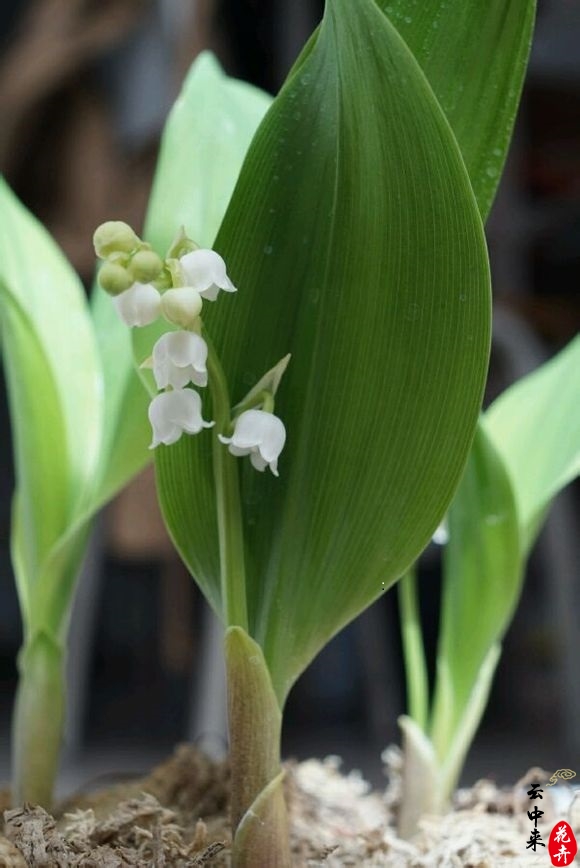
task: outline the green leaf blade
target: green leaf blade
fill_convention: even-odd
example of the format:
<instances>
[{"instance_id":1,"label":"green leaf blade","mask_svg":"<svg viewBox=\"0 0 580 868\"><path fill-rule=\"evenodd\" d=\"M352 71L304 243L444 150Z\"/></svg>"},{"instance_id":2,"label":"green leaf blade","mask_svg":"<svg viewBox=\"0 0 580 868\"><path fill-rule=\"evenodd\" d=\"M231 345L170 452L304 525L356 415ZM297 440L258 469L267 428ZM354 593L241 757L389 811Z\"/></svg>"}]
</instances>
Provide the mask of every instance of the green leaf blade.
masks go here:
<instances>
[{"instance_id":1,"label":"green leaf blade","mask_svg":"<svg viewBox=\"0 0 580 868\"><path fill-rule=\"evenodd\" d=\"M30 593L22 594L22 583L33 584L40 580L43 564L52 547L80 511L86 509L92 497L95 471L99 458L102 415L102 386L96 346L82 284L50 237L2 181L0 185L0 218L3 230L0 236L0 280L1 284L0 317L2 322L4 362L8 373L9 398L13 429L18 495L12 545L25 614L29 612L34 601Z\"/></svg>"},{"instance_id":2,"label":"green leaf blade","mask_svg":"<svg viewBox=\"0 0 580 868\"><path fill-rule=\"evenodd\" d=\"M378 5L393 22L421 66L453 130L463 155L483 219L487 217L496 192L508 149L519 102L531 44L536 8L535 0L490 0L484 3L477 0L435 0L418 4L405 0L377 0Z\"/></svg>"},{"instance_id":3,"label":"green leaf blade","mask_svg":"<svg viewBox=\"0 0 580 868\"><path fill-rule=\"evenodd\" d=\"M14 564L18 589L26 611L30 611L30 584L38 578L40 565L68 522L69 468L66 446L66 433L58 391L45 354L26 313L1 283L0 294L3 356L12 418L13 449L21 494L14 506L13 535L12 546L17 547L19 555ZM49 491L53 499L52 508L47 508L46 497ZM42 432L42 436L34 436L34 432Z\"/></svg>"},{"instance_id":4,"label":"green leaf blade","mask_svg":"<svg viewBox=\"0 0 580 868\"><path fill-rule=\"evenodd\" d=\"M485 414L486 429L505 463L511 478L517 501L520 525L526 549L531 547L541 526L543 517L551 499L580 473L580 337L576 337L567 347L551 360L506 390L491 406Z\"/></svg>"},{"instance_id":5,"label":"green leaf blade","mask_svg":"<svg viewBox=\"0 0 580 868\"><path fill-rule=\"evenodd\" d=\"M280 480L255 473L246 462L241 469L247 546L248 598L253 636L263 645L280 697L319 649L339 629L395 581L427 542L450 501L472 438L486 372L489 338L489 279L481 223L457 146L424 78L402 40L371 1L351 5L338 0L330 8L314 45L284 88L255 137L216 242L239 289L237 297L220 300L207 314L206 322L228 375L234 404L285 352L293 355L277 397L277 410L288 428L288 443L280 462ZM189 481L206 479L209 434L163 450L157 461L161 497L172 502L173 533L195 575L200 551L210 548L201 527L184 515L200 516L207 505L179 480L185 472Z\"/></svg>"},{"instance_id":6,"label":"green leaf blade","mask_svg":"<svg viewBox=\"0 0 580 868\"><path fill-rule=\"evenodd\" d=\"M519 597L523 576L523 563L515 495L504 463L487 434L484 426L480 424L464 475L448 513L449 540L445 547L443 561L444 572L441 621L437 659L438 680L432 722L434 742L441 760L445 758L451 746L455 732L468 705L480 668L492 649L502 638L509 624Z\"/></svg>"},{"instance_id":7,"label":"green leaf blade","mask_svg":"<svg viewBox=\"0 0 580 868\"><path fill-rule=\"evenodd\" d=\"M67 445L75 494L69 505L71 512L85 496L98 456L100 441L101 388L95 339L91 328L85 294L79 279L45 230L19 202L5 183L0 184L0 203L3 230L0 243L2 280L7 290L12 293L33 324L55 379L61 402L66 431Z\"/></svg>"},{"instance_id":8,"label":"green leaf blade","mask_svg":"<svg viewBox=\"0 0 580 868\"><path fill-rule=\"evenodd\" d=\"M202 246L211 247L228 204L252 136L271 102L271 97L253 86L226 76L211 53L205 51L196 59L184 83L181 93L171 111L165 129L145 226L145 237L161 252L168 248L180 226Z\"/></svg>"}]
</instances>

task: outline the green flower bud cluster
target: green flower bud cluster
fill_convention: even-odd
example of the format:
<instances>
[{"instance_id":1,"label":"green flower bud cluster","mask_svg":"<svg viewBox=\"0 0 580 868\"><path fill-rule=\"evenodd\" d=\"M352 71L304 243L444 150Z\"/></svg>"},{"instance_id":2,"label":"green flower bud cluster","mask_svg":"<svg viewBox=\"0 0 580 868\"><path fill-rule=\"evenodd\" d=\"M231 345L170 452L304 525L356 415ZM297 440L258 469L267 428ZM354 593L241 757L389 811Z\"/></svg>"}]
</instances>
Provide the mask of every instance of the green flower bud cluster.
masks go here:
<instances>
[{"instance_id":1,"label":"green flower bud cluster","mask_svg":"<svg viewBox=\"0 0 580 868\"><path fill-rule=\"evenodd\" d=\"M148 244L142 241L129 225L121 221L107 221L96 229L93 239L95 254L104 261L97 278L102 288L111 295L116 296L126 291L135 283L149 284L159 279L164 269L164 263Z\"/></svg>"}]
</instances>

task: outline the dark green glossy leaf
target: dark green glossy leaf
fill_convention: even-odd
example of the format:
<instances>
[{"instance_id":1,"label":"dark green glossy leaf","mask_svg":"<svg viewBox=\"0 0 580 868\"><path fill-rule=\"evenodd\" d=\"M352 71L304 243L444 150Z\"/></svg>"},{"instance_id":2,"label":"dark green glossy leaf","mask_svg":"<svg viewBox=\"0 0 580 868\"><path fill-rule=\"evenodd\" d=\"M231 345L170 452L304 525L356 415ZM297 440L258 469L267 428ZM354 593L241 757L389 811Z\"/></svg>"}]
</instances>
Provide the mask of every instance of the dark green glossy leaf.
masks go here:
<instances>
[{"instance_id":1,"label":"dark green glossy leaf","mask_svg":"<svg viewBox=\"0 0 580 868\"><path fill-rule=\"evenodd\" d=\"M461 157L442 112L408 48L371 0L355 3L330 2L315 45L282 90L255 137L216 242L239 289L238 296L221 299L207 312L206 323L222 358L235 403L287 351L293 356L278 393L277 410L288 427L288 443L280 463L280 479L255 473L247 462L240 468L245 524L250 631L263 647L280 697L321 647L339 629L395 581L429 539L450 500L462 470L476 422L486 368L489 336L489 283L481 223ZM160 451L157 462L161 498L174 538L195 576L201 572L218 597L217 541L203 515L213 512L210 432Z\"/></svg>"},{"instance_id":2,"label":"dark green glossy leaf","mask_svg":"<svg viewBox=\"0 0 580 868\"><path fill-rule=\"evenodd\" d=\"M377 0L378 4L389 17L419 62L452 128L463 155L482 216L487 218L502 171L517 111L531 43L536 5L535 0L433 0L418 3L413 0Z\"/></svg>"}]
</instances>

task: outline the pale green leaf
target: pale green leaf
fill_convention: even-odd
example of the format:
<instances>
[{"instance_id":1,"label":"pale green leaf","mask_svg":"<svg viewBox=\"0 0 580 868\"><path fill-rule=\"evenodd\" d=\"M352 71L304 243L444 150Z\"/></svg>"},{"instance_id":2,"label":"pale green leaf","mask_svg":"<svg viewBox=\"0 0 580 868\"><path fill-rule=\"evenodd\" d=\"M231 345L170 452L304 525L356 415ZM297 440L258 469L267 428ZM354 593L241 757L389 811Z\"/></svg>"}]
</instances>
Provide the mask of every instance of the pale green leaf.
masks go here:
<instances>
[{"instance_id":1,"label":"pale green leaf","mask_svg":"<svg viewBox=\"0 0 580 868\"><path fill-rule=\"evenodd\" d=\"M66 434L66 447L70 460L73 491L69 503L71 513L85 498L98 457L101 413L101 395L96 344L90 323L85 293L79 279L46 231L19 202L4 182L0 180L0 218L3 224L0 239L0 268L3 284L32 323L54 377L60 400Z\"/></svg>"},{"instance_id":2,"label":"pale green leaf","mask_svg":"<svg viewBox=\"0 0 580 868\"><path fill-rule=\"evenodd\" d=\"M194 62L168 118L163 135L160 154L146 220L145 234L159 252L165 253L180 227L201 246L211 247L228 204L244 157L252 137L272 98L253 86L225 75L213 55L205 51Z\"/></svg>"},{"instance_id":3,"label":"pale green leaf","mask_svg":"<svg viewBox=\"0 0 580 868\"><path fill-rule=\"evenodd\" d=\"M439 780L440 788L438 795L439 805L446 806L450 805L460 777L466 758L487 706L497 666L501 656L502 647L500 641L490 645L486 655L474 675L470 693L466 694L461 705L455 707L457 714L455 727L447 743L439 745L440 776ZM448 660L441 660L441 669L437 672L442 693L448 686L451 691L446 694L452 696L452 686L446 684L451 675L447 668Z\"/></svg>"},{"instance_id":4,"label":"pale green leaf","mask_svg":"<svg viewBox=\"0 0 580 868\"><path fill-rule=\"evenodd\" d=\"M509 624L519 596L523 574L523 566L515 498L507 471L484 427L480 424L464 474L448 514L449 540L445 547L443 561L444 576L441 618L437 656L437 681L432 722L432 736L440 758L445 757L452 743L456 728L467 706L480 669L490 650L502 637Z\"/></svg>"},{"instance_id":5,"label":"pale green leaf","mask_svg":"<svg viewBox=\"0 0 580 868\"><path fill-rule=\"evenodd\" d=\"M28 317L14 297L0 284L0 297L3 359L11 410L13 447L20 495L13 508L12 547L18 555L13 564L23 611L29 614L31 607L31 583L38 579L41 563L67 523L69 508L69 468L66 450L66 436L59 396L47 359ZM50 491L53 502L49 508L46 499Z\"/></svg>"},{"instance_id":6,"label":"pale green leaf","mask_svg":"<svg viewBox=\"0 0 580 868\"><path fill-rule=\"evenodd\" d=\"M48 234L2 182L0 186L0 219L4 222L0 243L0 317L3 359L7 378L16 468L17 487L13 510L12 555L26 630L44 629L55 636L63 629L93 514L150 458L146 392L135 373L129 333L117 317L109 298L94 301L94 328L81 282Z\"/></svg>"},{"instance_id":7,"label":"pale green leaf","mask_svg":"<svg viewBox=\"0 0 580 868\"><path fill-rule=\"evenodd\" d=\"M503 459L510 475L515 492L521 529L525 547L530 547L539 531L542 518L552 498L580 473L580 337L576 337L567 347L551 360L506 390L492 405L485 414L486 429Z\"/></svg>"},{"instance_id":8,"label":"pale green leaf","mask_svg":"<svg viewBox=\"0 0 580 868\"><path fill-rule=\"evenodd\" d=\"M442 785L449 796L459 775L467 751L487 703L502 639L508 628L521 592L527 555L554 495L580 473L580 417L578 399L580 392L580 338L576 339L559 355L505 391L485 414L463 479L449 512L450 538L444 557L443 609L437 664L437 678L431 732L443 769Z\"/></svg>"},{"instance_id":9,"label":"pale green leaf","mask_svg":"<svg viewBox=\"0 0 580 868\"><path fill-rule=\"evenodd\" d=\"M4 362L7 370L19 497L16 531L23 539L13 545L24 573L19 580L33 583L38 580L44 558L60 535L90 501L100 446L102 402L101 381L96 347L83 288L78 278L47 233L19 202L4 182L0 180L0 281L2 286L0 316L2 322Z\"/></svg>"},{"instance_id":10,"label":"pale green leaf","mask_svg":"<svg viewBox=\"0 0 580 868\"><path fill-rule=\"evenodd\" d=\"M420 64L452 128L463 155L482 216L487 218L501 174L510 140L522 88L532 37L536 5L535 0L431 0L419 3L407 0L377 0L378 4L393 22Z\"/></svg>"},{"instance_id":11,"label":"pale green leaf","mask_svg":"<svg viewBox=\"0 0 580 868\"><path fill-rule=\"evenodd\" d=\"M371 0L330 2L316 42L284 87L254 139L216 242L240 291L208 309L206 322L225 366L234 404L287 351L293 356L278 393L276 408L288 428L288 442L280 462L280 479L254 472L247 461L240 467L246 541L247 596L251 634L262 644L280 697L327 640L399 577L432 535L457 485L474 431L486 370L489 334L489 282L481 222L458 148L437 102L404 42ZM212 484L211 442L218 432L206 433L160 450L156 461L163 508L174 537L192 572L219 595L216 539L210 524L216 501L207 497Z\"/></svg>"}]
</instances>

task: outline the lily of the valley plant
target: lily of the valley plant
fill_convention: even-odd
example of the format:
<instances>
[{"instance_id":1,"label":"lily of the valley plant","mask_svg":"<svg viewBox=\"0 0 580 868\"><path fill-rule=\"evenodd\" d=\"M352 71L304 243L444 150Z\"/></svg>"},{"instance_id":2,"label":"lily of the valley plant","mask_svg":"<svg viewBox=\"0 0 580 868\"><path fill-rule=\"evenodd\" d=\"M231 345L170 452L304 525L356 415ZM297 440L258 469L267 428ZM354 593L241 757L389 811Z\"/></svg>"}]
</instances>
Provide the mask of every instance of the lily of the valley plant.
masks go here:
<instances>
[{"instance_id":1,"label":"lily of the valley plant","mask_svg":"<svg viewBox=\"0 0 580 868\"><path fill-rule=\"evenodd\" d=\"M327 0L324 17L257 130L241 168L224 181L222 166L211 152L224 134L223 116L252 116L256 126L266 102L244 105L235 83L219 78L207 57L199 62L169 120L142 241L133 239L131 251L104 251L103 281L123 315L123 293L140 293L159 318L152 323L129 298L135 356L148 387L159 498L171 536L199 586L224 623L232 777L233 862L237 867L290 865L279 744L283 707L292 684L328 640L405 572L441 522L462 474L477 424L487 366L490 329L489 273L481 219L493 199L515 116L530 40L534 3L428 3ZM238 290L234 296L200 301L212 261L216 266L211 286ZM133 256L159 255L156 273L141 277L132 267ZM111 264L125 269L117 285L105 279ZM200 268L188 269L188 256L198 253Z\"/></svg>"},{"instance_id":2,"label":"lily of the valley plant","mask_svg":"<svg viewBox=\"0 0 580 868\"><path fill-rule=\"evenodd\" d=\"M130 337L118 313L135 323L150 321L159 314L159 293L149 285L159 268L159 259L146 245L134 251L138 239L131 233L120 240L122 257L132 252L130 273L113 254L103 279L116 288L118 314L106 293L95 291L89 305L81 282L55 243L4 183L0 183L0 318L2 358L8 393L13 438L16 479L11 534L11 552L23 626L23 644L19 657L19 683L13 718L12 757L12 802L17 805L25 801L50 807L63 737L66 709L67 636L75 590L96 512L151 459L151 429L147 418L148 396L135 369ZM214 179L212 204L204 212L209 226L213 209L223 207L251 137L268 99L243 83L227 81L212 64L201 64L191 77L196 107L201 103L198 88L214 100L211 124L227 125L227 132L210 149L221 169ZM192 332L184 339L190 344L160 344L153 362L164 389L178 376L199 377L204 358L190 348L196 337ZM189 408L178 408L179 421L192 425L194 392L189 390ZM171 439L166 412L160 413L158 439ZM213 285L232 288L218 271L213 273ZM189 267L194 282L200 265L199 252ZM164 306L171 317L172 291L164 292ZM193 296L210 296L217 290L208 285ZM191 361L194 371L180 365L184 352ZM239 109L237 114L226 113L224 101ZM103 236L101 253L107 251L107 239ZM212 269L202 262L206 274Z\"/></svg>"},{"instance_id":3,"label":"lily of the valley plant","mask_svg":"<svg viewBox=\"0 0 580 868\"><path fill-rule=\"evenodd\" d=\"M522 589L527 559L546 517L553 497L580 473L580 341L578 337L554 358L505 391L483 415L463 478L450 509L444 543L442 606L434 685L429 689L421 632L416 576L409 574L399 584L409 701L409 717L402 718L404 773L399 829L404 836L412 835L421 814L441 812L448 807L473 738L485 710L501 650L501 642L509 626Z\"/></svg>"},{"instance_id":4,"label":"lily of the valley plant","mask_svg":"<svg viewBox=\"0 0 580 868\"><path fill-rule=\"evenodd\" d=\"M149 428L160 502L169 531L183 559L225 627L232 779L233 864L269 868L290 865L279 743L284 703L294 682L332 636L399 579L425 547L447 510L462 475L477 424L486 374L490 335L490 282L482 219L493 199L514 120L529 46L533 7L531 0L415 2L411 0L327 0L324 16L275 99L223 76L207 55L195 64L168 122L142 238L116 220L101 227L95 240L103 264L99 279L114 301L101 292L97 303L132 326L134 356L150 395L149 409L129 407L113 390L114 405ZM22 606L41 596L33 568ZM70 412L71 443L77 426L91 430L75 405ZM39 433L34 444L48 455L59 437L44 442ZM92 455L79 436L79 455ZM79 501L71 500L66 509L79 513ZM34 624L42 636L44 614Z\"/></svg>"},{"instance_id":5,"label":"lily of the valley plant","mask_svg":"<svg viewBox=\"0 0 580 868\"><path fill-rule=\"evenodd\" d=\"M46 232L16 199L6 184L0 183L0 321L3 363L8 391L17 481L12 510L11 551L23 625L23 645L18 659L19 683L13 719L12 798L15 805L26 801L49 806L60 753L66 709L65 682L67 634L75 588L95 513L149 461L146 394L134 370L129 340L106 298L96 296L89 307L81 281Z\"/></svg>"}]
</instances>

